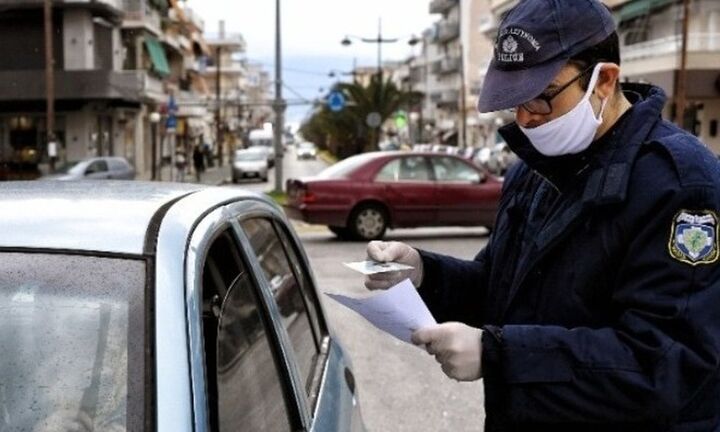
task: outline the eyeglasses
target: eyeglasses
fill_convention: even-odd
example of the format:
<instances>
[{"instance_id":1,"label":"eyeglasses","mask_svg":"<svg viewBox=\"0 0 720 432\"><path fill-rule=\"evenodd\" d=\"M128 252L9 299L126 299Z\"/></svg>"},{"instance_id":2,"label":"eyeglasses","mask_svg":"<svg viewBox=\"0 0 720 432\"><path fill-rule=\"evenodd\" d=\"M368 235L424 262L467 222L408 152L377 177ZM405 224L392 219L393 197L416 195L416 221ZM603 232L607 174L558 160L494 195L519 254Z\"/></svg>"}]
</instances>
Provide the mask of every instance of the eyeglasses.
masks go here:
<instances>
[{"instance_id":1,"label":"eyeglasses","mask_svg":"<svg viewBox=\"0 0 720 432\"><path fill-rule=\"evenodd\" d=\"M543 94L525 103L521 104L521 107L531 114L546 115L552 113L552 108L551 101L558 95L566 89L573 83L590 71L594 69L595 65L592 65L579 73L573 78L562 86L550 94Z\"/></svg>"}]
</instances>

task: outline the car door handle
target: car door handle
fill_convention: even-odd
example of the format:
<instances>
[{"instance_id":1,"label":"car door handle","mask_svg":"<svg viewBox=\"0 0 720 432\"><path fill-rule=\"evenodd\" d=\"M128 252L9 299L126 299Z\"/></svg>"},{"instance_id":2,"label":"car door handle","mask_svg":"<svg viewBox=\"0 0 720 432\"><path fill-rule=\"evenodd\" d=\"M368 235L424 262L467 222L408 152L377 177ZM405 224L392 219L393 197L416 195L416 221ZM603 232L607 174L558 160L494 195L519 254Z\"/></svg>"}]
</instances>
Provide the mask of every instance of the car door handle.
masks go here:
<instances>
[{"instance_id":1,"label":"car door handle","mask_svg":"<svg viewBox=\"0 0 720 432\"><path fill-rule=\"evenodd\" d=\"M355 380L354 376L352 372L347 366L344 370L344 375L346 383L352 394L356 393L355 392Z\"/></svg>"}]
</instances>

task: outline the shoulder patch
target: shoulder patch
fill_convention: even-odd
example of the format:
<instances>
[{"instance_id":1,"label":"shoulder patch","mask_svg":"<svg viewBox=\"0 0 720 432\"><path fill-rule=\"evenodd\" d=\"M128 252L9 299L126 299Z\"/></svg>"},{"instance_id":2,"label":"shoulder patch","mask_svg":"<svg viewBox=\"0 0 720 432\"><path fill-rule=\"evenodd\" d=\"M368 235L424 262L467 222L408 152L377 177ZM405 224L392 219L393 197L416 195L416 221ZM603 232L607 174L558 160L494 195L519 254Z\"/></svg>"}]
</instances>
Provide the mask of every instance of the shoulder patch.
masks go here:
<instances>
[{"instance_id":1,"label":"shoulder patch","mask_svg":"<svg viewBox=\"0 0 720 432\"><path fill-rule=\"evenodd\" d=\"M720 254L719 249L717 232L718 216L714 211L706 210L681 210L674 216L668 248L670 255L675 260L692 265L707 264L717 262Z\"/></svg>"}]
</instances>

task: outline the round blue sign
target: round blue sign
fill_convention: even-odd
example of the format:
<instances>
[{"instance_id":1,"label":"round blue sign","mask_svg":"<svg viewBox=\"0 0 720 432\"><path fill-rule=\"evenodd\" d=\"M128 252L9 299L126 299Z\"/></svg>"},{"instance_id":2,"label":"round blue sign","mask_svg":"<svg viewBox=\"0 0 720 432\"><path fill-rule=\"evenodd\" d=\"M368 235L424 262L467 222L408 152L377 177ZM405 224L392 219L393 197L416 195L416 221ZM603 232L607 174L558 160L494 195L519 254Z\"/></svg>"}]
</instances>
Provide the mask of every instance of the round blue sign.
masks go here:
<instances>
[{"instance_id":1,"label":"round blue sign","mask_svg":"<svg viewBox=\"0 0 720 432\"><path fill-rule=\"evenodd\" d=\"M338 91L332 91L328 96L327 101L327 105L330 110L334 112L340 111L345 107L346 103L344 95Z\"/></svg>"}]
</instances>

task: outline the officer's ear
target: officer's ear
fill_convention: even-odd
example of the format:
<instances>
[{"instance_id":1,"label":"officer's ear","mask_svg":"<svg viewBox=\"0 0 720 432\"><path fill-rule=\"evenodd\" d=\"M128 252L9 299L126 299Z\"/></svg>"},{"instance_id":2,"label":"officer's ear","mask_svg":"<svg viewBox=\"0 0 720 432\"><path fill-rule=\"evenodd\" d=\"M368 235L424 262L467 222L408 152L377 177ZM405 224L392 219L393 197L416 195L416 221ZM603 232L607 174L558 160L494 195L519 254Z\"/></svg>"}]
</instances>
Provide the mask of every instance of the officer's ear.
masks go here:
<instances>
[{"instance_id":1,"label":"officer's ear","mask_svg":"<svg viewBox=\"0 0 720 432\"><path fill-rule=\"evenodd\" d=\"M617 85L620 75L620 67L614 63L604 63L602 64L595 90L595 94L601 99L605 99L615 94Z\"/></svg>"}]
</instances>

